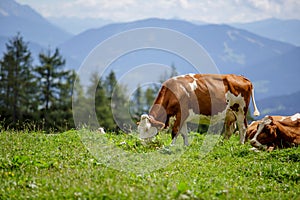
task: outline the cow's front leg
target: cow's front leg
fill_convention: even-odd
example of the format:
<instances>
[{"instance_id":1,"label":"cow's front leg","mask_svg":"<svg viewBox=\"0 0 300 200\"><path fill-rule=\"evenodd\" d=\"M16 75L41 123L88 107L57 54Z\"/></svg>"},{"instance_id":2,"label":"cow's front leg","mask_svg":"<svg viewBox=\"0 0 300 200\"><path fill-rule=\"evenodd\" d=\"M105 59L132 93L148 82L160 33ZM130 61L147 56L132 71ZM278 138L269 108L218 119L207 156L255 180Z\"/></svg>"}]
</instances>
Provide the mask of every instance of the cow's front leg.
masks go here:
<instances>
[{"instance_id":1,"label":"cow's front leg","mask_svg":"<svg viewBox=\"0 0 300 200\"><path fill-rule=\"evenodd\" d=\"M189 145L188 140L188 133L187 124L185 121L182 126L180 131L181 135L182 136L184 141L184 145L187 146Z\"/></svg>"},{"instance_id":2,"label":"cow's front leg","mask_svg":"<svg viewBox=\"0 0 300 200\"><path fill-rule=\"evenodd\" d=\"M171 145L175 145L178 134L179 133L173 133L172 131L172 135L174 135L174 137L172 137L172 141Z\"/></svg>"},{"instance_id":3,"label":"cow's front leg","mask_svg":"<svg viewBox=\"0 0 300 200\"><path fill-rule=\"evenodd\" d=\"M177 126L175 128L175 125L172 129L172 141L171 145L175 145L177 137L178 137L179 133Z\"/></svg>"}]
</instances>

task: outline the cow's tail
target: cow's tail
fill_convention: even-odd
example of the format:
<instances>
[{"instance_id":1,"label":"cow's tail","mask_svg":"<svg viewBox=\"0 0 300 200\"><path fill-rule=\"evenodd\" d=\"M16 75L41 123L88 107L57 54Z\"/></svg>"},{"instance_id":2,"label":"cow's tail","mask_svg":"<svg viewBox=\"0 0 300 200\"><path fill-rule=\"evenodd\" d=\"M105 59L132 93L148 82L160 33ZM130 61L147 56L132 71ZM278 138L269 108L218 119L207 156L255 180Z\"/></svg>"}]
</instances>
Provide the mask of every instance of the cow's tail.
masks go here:
<instances>
[{"instance_id":1,"label":"cow's tail","mask_svg":"<svg viewBox=\"0 0 300 200\"><path fill-rule=\"evenodd\" d=\"M255 99L254 96L254 88L252 88L252 94L251 92L252 101L254 109L254 111L253 115L255 116L259 116L260 114L260 113L256 105Z\"/></svg>"}]
</instances>

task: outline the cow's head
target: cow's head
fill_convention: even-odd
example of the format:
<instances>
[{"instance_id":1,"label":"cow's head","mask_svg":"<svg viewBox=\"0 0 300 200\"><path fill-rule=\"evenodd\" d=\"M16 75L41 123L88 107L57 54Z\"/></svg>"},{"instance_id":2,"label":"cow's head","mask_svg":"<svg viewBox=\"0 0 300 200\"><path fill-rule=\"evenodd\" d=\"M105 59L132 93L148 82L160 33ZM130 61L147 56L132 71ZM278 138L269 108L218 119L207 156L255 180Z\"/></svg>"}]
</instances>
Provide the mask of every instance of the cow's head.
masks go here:
<instances>
[{"instance_id":1,"label":"cow's head","mask_svg":"<svg viewBox=\"0 0 300 200\"><path fill-rule=\"evenodd\" d=\"M143 139L150 138L154 136L158 133L158 131L159 127L160 129L164 128L165 124L155 120L152 116L146 114L142 114L144 115L141 115L141 119L139 123L138 121L138 131L140 135L140 138Z\"/></svg>"},{"instance_id":2,"label":"cow's head","mask_svg":"<svg viewBox=\"0 0 300 200\"><path fill-rule=\"evenodd\" d=\"M255 132L255 131L251 134L250 139L250 144L254 147L261 149L267 150L268 148L273 146L277 137L277 135L276 131L277 127L273 122L273 118L270 116L266 116L258 123L256 133Z\"/></svg>"},{"instance_id":3,"label":"cow's head","mask_svg":"<svg viewBox=\"0 0 300 200\"><path fill-rule=\"evenodd\" d=\"M258 124L262 121L258 120L260 121L254 121L249 125L248 126L246 132L246 140L249 140L254 137L254 136L257 132L257 128Z\"/></svg>"}]
</instances>

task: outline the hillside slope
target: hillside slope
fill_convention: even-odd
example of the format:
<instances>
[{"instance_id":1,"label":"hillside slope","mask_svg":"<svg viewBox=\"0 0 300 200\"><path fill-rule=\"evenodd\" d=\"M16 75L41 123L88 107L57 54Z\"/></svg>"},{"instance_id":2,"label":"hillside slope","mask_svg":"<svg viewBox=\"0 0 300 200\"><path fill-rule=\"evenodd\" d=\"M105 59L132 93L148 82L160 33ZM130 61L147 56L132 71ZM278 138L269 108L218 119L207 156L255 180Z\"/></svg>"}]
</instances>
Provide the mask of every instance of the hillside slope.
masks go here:
<instances>
[{"instance_id":1,"label":"hillside slope","mask_svg":"<svg viewBox=\"0 0 300 200\"><path fill-rule=\"evenodd\" d=\"M65 31L57 27L50 23L39 14L30 7L26 5L21 5L17 3L13 0L0 0L0 27L2 27L0 32L0 36L11 37L15 35L19 32L23 35L25 39L34 42L38 43L44 46L50 46L54 47L59 44L71 37L71 35Z\"/></svg>"},{"instance_id":2,"label":"hillside slope","mask_svg":"<svg viewBox=\"0 0 300 200\"><path fill-rule=\"evenodd\" d=\"M300 91L292 94L279 96L275 96L267 98L257 101L262 116L267 115L292 115L300 112L300 106L299 102L300 98Z\"/></svg>"},{"instance_id":3,"label":"hillside slope","mask_svg":"<svg viewBox=\"0 0 300 200\"><path fill-rule=\"evenodd\" d=\"M276 40L300 46L300 36L299 38L300 30L300 20L281 20L272 18L270 19L269 19L258 21L247 23L242 23L232 24L232 26L243 29L247 30L256 34Z\"/></svg>"}]
</instances>

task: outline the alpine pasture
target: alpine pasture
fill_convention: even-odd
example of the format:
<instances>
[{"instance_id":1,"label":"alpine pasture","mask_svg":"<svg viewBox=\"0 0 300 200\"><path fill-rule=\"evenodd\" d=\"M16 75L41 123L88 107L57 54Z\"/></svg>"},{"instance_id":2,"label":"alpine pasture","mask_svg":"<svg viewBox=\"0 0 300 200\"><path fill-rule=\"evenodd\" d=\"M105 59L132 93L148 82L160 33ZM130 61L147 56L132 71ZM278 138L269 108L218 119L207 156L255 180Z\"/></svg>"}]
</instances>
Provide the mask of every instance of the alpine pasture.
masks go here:
<instances>
[{"instance_id":1,"label":"alpine pasture","mask_svg":"<svg viewBox=\"0 0 300 200\"><path fill-rule=\"evenodd\" d=\"M184 151L179 159L163 167L148 173L136 173L113 169L102 163L90 154L80 137L83 130L73 130L57 134L48 134L41 131L7 131L1 130L0 135L0 199L300 199L300 148L294 148L278 150L271 152L255 152L248 150L252 147L247 142L244 146L238 143L238 136L234 136L228 141L219 140L212 150L201 158L199 150L206 134L190 133L193 138L190 146L176 149L168 148L171 141L170 135L166 133L161 133L151 141L146 143L140 140L137 134L109 133L100 136L106 138L109 143L124 151L139 154L144 154L151 151L160 151L163 157L170 156L177 151ZM164 149L170 149L166 154Z\"/></svg>"}]
</instances>

